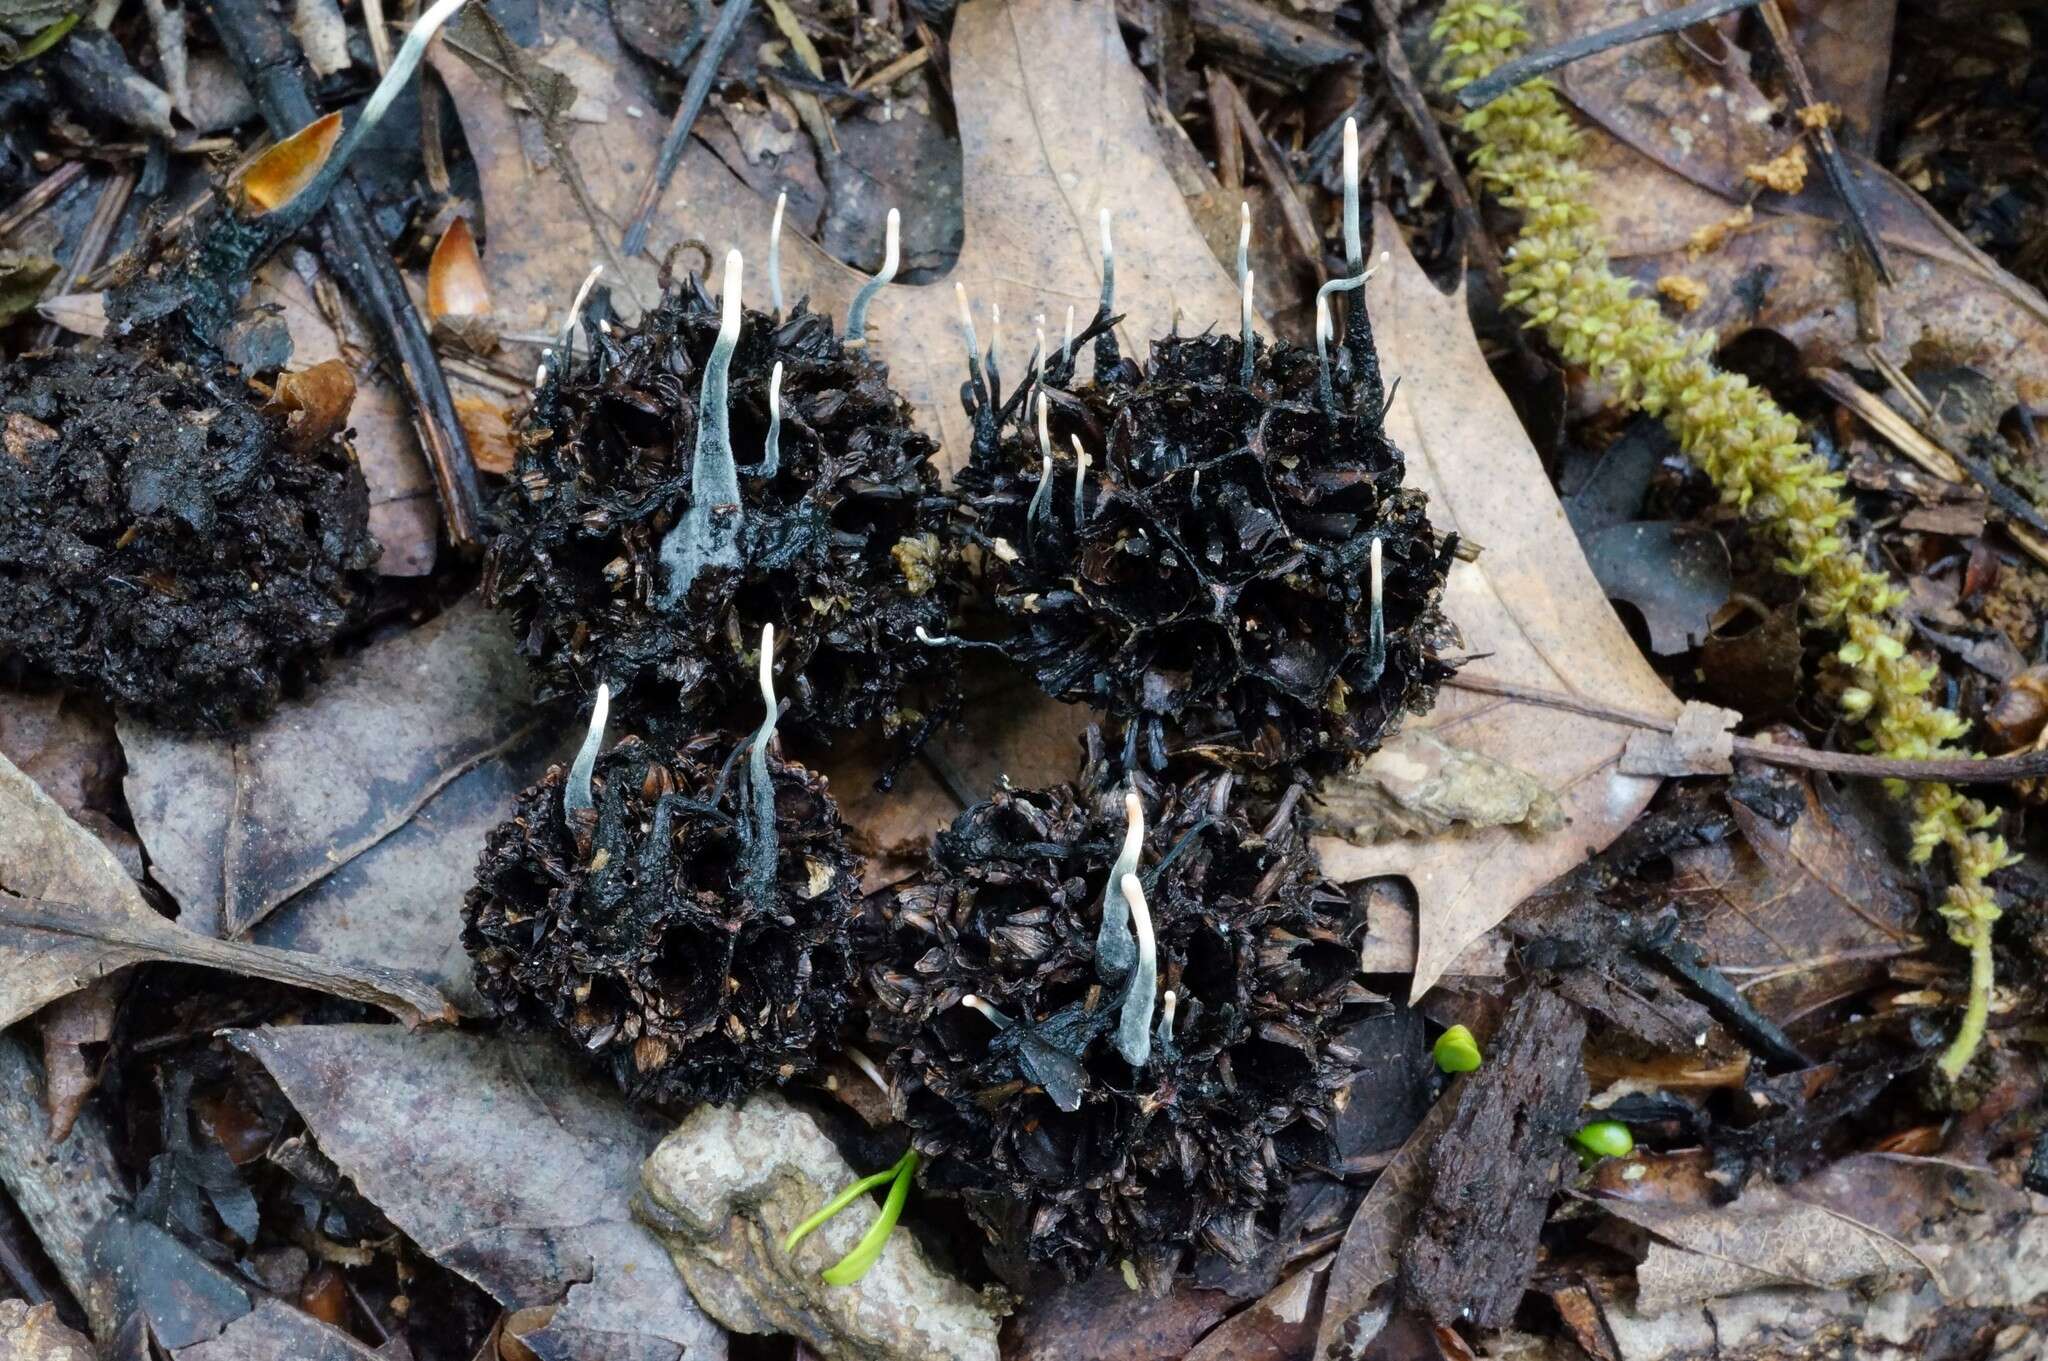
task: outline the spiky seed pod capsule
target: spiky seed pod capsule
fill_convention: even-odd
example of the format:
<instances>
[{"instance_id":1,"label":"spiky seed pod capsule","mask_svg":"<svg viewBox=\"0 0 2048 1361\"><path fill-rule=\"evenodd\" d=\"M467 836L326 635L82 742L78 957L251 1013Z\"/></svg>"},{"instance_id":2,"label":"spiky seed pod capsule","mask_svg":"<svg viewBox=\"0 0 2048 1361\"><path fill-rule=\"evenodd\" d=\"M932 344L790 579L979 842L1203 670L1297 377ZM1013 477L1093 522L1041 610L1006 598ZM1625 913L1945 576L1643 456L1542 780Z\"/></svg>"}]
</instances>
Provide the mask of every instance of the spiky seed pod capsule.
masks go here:
<instances>
[{"instance_id":1,"label":"spiky seed pod capsule","mask_svg":"<svg viewBox=\"0 0 2048 1361\"><path fill-rule=\"evenodd\" d=\"M168 728L219 732L256 720L313 673L336 638L363 621L374 586L378 547L368 528L368 492L352 451L332 428L342 417L294 426L282 408L260 402L238 370L197 361L177 362L141 347L109 344L25 355L0 368L0 613L0 673L84 688Z\"/></svg>"},{"instance_id":2,"label":"spiky seed pod capsule","mask_svg":"<svg viewBox=\"0 0 2048 1361\"><path fill-rule=\"evenodd\" d=\"M872 1029L890 1050L899 1112L928 1163L926 1186L958 1193L1005 1257L1047 1264L1074 1278L1112 1259L1133 1259L1157 1280L1192 1248L1241 1259L1255 1247L1258 1223L1297 1170L1332 1157L1327 1119L1354 1057L1333 1042L1345 1010L1363 1002L1343 897L1323 881L1290 805L1262 830L1229 801L1228 775L1141 793L1142 829L1129 843L1124 791L1104 784L1000 793L963 813L936 839L928 871L894 895L869 973ZM1113 874L1134 860L1137 868L1112 895Z\"/></svg>"},{"instance_id":3,"label":"spiky seed pod capsule","mask_svg":"<svg viewBox=\"0 0 2048 1361\"><path fill-rule=\"evenodd\" d=\"M1447 632L1438 604L1453 550L1431 532L1422 493L1402 486L1404 464L1375 411L1326 408L1315 352L1288 344L1255 344L1250 384L1241 381L1245 346L1238 338L1173 336L1155 343L1143 377L1052 392L1043 444L1019 402L958 478L988 553L994 598L1009 622L999 646L1054 697L1090 703L1141 729L1142 748L1156 767L1170 746L1193 745L1215 760L1261 767L1324 763L1374 748L1405 711L1427 709L1449 668L1436 657ZM1382 564L1377 597L1372 570L1375 544ZM1085 467L1072 450L1101 450Z\"/></svg>"},{"instance_id":4,"label":"spiky seed pod capsule","mask_svg":"<svg viewBox=\"0 0 2048 1361\"><path fill-rule=\"evenodd\" d=\"M630 736L596 758L588 773L588 811L569 811L578 805L576 773L557 768L521 794L514 815L491 832L464 907L465 940L482 994L514 1022L555 1029L607 1070L630 1097L664 1103L735 1102L757 1088L808 1072L838 1041L854 970L847 931L859 901L858 862L845 846L843 823L823 781L800 764L784 761L757 739L707 735L669 749ZM773 834L763 840L752 771L757 746L768 781Z\"/></svg>"},{"instance_id":5,"label":"spiky seed pod capsule","mask_svg":"<svg viewBox=\"0 0 2048 1361\"><path fill-rule=\"evenodd\" d=\"M787 317L739 310L736 256L720 307L691 279L671 288L635 327L608 320L606 294L594 292L584 318L590 356L570 364L551 357L520 431L513 481L498 506L498 536L486 561L486 598L511 613L544 697L583 696L608 681L621 714L644 732L687 733L722 722L732 701L748 690L754 636L768 622L782 635L778 666L804 679L792 696L791 723L814 734L843 730L877 718L899 721L916 705L940 713L953 703L952 660L914 641L917 628L944 633L957 590L932 442L913 427L910 411L866 349L841 343L830 320L799 303ZM733 333L724 362L716 362L722 329Z\"/></svg>"}]
</instances>

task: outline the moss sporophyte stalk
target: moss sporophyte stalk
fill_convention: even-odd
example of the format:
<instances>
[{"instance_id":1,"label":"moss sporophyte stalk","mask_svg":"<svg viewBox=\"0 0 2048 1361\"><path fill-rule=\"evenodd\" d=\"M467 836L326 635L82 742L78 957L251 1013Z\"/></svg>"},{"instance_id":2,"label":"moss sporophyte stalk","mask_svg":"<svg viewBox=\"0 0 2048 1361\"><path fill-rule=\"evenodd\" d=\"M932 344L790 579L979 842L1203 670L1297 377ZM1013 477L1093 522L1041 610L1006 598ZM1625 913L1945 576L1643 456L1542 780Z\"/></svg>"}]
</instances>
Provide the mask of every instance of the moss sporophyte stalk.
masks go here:
<instances>
[{"instance_id":1,"label":"moss sporophyte stalk","mask_svg":"<svg viewBox=\"0 0 2048 1361\"><path fill-rule=\"evenodd\" d=\"M1520 234L1506 255L1507 303L1521 311L1567 362L1607 380L1625 404L1659 416L1732 505L1776 541L1779 568L1805 580L1805 606L1812 625L1842 636L1834 657L1845 681L1839 704L1844 718L1867 725L1868 745L1883 755L1911 759L1964 756L1965 719L1930 698L1939 667L1907 651L1909 625L1898 611L1907 591L1871 563L1841 477L1800 438L1798 422L1748 380L1713 364L1714 334L1686 334L1609 265L1607 241L1588 193L1589 174L1575 159L1580 136L1551 82L1536 78L1464 117L1476 176L1503 204L1521 213ZM1962 1072L1983 1039L1993 979L1992 930L2001 910L1986 878L2019 859L1991 829L1998 814L1946 784L1889 782L1888 789L1913 807L1913 859L1946 850L1954 878L1939 908L1954 941L1970 952L1971 976L1967 1009L1940 1066L1951 1078ZM1493 0L1450 0L1432 31L1442 45L1443 87L1452 92L1488 74L1530 44L1526 19L1514 5Z\"/></svg>"}]
</instances>

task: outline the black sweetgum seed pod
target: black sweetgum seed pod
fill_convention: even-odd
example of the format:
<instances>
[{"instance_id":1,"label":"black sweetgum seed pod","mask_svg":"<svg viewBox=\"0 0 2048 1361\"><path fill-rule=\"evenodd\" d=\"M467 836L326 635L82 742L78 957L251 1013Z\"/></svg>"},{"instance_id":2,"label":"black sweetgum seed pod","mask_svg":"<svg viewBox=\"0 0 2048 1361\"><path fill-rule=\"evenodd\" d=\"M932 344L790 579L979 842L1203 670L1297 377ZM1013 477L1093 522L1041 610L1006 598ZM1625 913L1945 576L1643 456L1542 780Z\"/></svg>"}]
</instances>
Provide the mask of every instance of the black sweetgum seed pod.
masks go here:
<instances>
[{"instance_id":1,"label":"black sweetgum seed pod","mask_svg":"<svg viewBox=\"0 0 2048 1361\"><path fill-rule=\"evenodd\" d=\"M107 344L23 355L0 371L0 674L96 690L111 701L168 728L221 732L260 718L287 692L312 676L335 638L362 623L373 588L378 547L368 530L368 490L351 451L341 439L294 439L285 415L262 404L238 370L197 360L174 361L143 347Z\"/></svg>"},{"instance_id":2,"label":"black sweetgum seed pod","mask_svg":"<svg viewBox=\"0 0 2048 1361\"><path fill-rule=\"evenodd\" d=\"M969 533L983 545L993 597L1006 622L996 645L1056 698L1089 703L1136 729L1140 752L1156 770L1172 751L1190 750L1232 767L1324 770L1377 747L1406 711L1426 711L1450 668L1436 654L1451 636L1438 604L1456 544L1432 533L1423 493L1403 485L1404 457L1385 435L1375 365L1371 385L1330 384L1313 349L1258 341L1248 383L1239 338L1174 336L1155 342L1147 368L1097 353L1098 381L1071 385L1071 364L1051 367L1042 429L1029 402L1014 399L994 414L967 389L978 438L957 486L976 517ZM1373 545L1381 555L1380 617L1375 624Z\"/></svg>"},{"instance_id":3,"label":"black sweetgum seed pod","mask_svg":"<svg viewBox=\"0 0 2048 1361\"><path fill-rule=\"evenodd\" d=\"M690 507L704 374L721 331L721 312L693 278L673 288L634 326L589 324L590 358L545 379L521 430L513 481L501 501L485 579L486 598L510 611L544 697L581 696L608 682L622 713L646 730L692 731L718 722L748 685L751 645L763 623L777 628L783 672L802 676L788 719L799 730L824 735L876 719L898 722L943 714L954 704L952 659L915 641L917 628L943 634L957 594L933 443L913 426L909 406L888 386L886 369L836 336L830 319L799 305L784 319L746 310L727 374L731 456L738 473L738 564L705 569L675 600L662 545ZM772 375L782 365L778 466L766 468ZM608 310L600 289L590 313Z\"/></svg>"},{"instance_id":4,"label":"black sweetgum seed pod","mask_svg":"<svg viewBox=\"0 0 2048 1361\"><path fill-rule=\"evenodd\" d=\"M479 991L510 1021L557 1031L609 1072L629 1097L661 1103L733 1103L758 1088L809 1072L838 1042L854 972L848 929L859 904L858 861L847 849L836 805L819 776L768 751L774 833L763 870L747 766L754 739L705 735L668 750L629 736L595 760L589 811L565 816L563 790L576 776L557 767L521 794L513 816L491 831L465 904L463 943L473 958Z\"/></svg>"},{"instance_id":5,"label":"black sweetgum seed pod","mask_svg":"<svg viewBox=\"0 0 2048 1361\"><path fill-rule=\"evenodd\" d=\"M1290 797L1263 828L1231 802L1231 776L1211 775L1149 794L1138 868L1156 941L1156 980L1165 1000L1149 1014L1150 1054L1136 1067L1125 1057L1121 1004L1129 975L1098 965L1105 890L1129 830L1123 796L1097 779L1084 789L1006 790L961 814L935 841L928 871L893 895L869 970L872 1027L890 1052L899 1112L929 1162L926 1184L958 1192L1004 1254L1050 1265L1072 1278L1127 1256L1156 1280L1193 1247L1241 1260L1255 1249L1261 1214L1273 1208L1295 1171L1334 1157L1326 1124L1353 1057L1333 1041L1345 1012L1363 1001L1343 896L1321 879Z\"/></svg>"}]
</instances>

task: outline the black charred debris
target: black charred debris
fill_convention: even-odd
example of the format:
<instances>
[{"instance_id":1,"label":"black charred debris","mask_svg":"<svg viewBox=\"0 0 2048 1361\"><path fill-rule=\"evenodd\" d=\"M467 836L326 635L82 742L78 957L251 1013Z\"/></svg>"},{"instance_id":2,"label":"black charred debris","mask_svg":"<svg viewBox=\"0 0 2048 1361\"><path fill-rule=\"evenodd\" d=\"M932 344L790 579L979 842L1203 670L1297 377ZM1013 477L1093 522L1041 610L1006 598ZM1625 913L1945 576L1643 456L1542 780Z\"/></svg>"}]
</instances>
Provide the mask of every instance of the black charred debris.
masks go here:
<instances>
[{"instance_id":1,"label":"black charred debris","mask_svg":"<svg viewBox=\"0 0 2048 1361\"><path fill-rule=\"evenodd\" d=\"M486 564L486 598L510 613L543 697L581 697L608 683L620 713L649 731L681 736L722 721L750 684L760 627L772 623L781 641L777 664L791 683L793 729L823 737L880 719L915 748L958 702L951 657L917 642L916 631L945 632L959 592L932 441L919 432L880 364L841 342L830 319L798 304L786 318L745 311L722 380L727 403L707 429L699 403L721 332L721 312L693 278L669 290L635 327L614 324L602 289L585 315L590 358L546 375L522 429L513 480L497 507L497 533ZM733 541L685 582L678 558L694 527L688 515L700 471L727 522L707 525L705 539L729 528Z\"/></svg>"},{"instance_id":2,"label":"black charred debris","mask_svg":"<svg viewBox=\"0 0 2048 1361\"><path fill-rule=\"evenodd\" d=\"M1360 1058L1339 1037L1379 1000L1359 985L1356 913L1320 875L1301 798L1316 773L1376 745L1449 674L1439 599L1456 544L1435 534L1382 427L1385 403L1362 311L1340 356L1259 339L1165 338L1144 370L1116 352L1110 294L1077 343L1095 342L1097 381L1076 384L1072 346L1040 356L1007 402L994 359L969 342L973 461L947 496L906 406L866 354L858 299L843 342L821 314L743 311L735 253L717 302L688 279L633 326L620 325L601 290L576 310L588 357L559 348L543 367L485 574L486 595L510 614L545 695L618 708L631 739L531 789L485 851L464 934L486 992L513 1016L558 1027L639 1097L724 1101L804 1073L853 1036L880 1046L927 1184L957 1194L993 1240L992 1262L1077 1276L1118 1259L1161 1286L1192 1251L1241 1262L1271 1242L1296 1178L1341 1164L1331 1123ZM1092 730L1080 780L1048 790L999 789L937 836L923 872L862 902L841 824L820 780L768 754L779 674L793 727L813 738L881 718L917 741L957 703L951 649L989 647L1030 670L1047 693L1103 710L1116 740ZM721 737L757 669L771 714L752 743ZM730 774L745 749L749 769L779 771L771 783Z\"/></svg>"},{"instance_id":3,"label":"black charred debris","mask_svg":"<svg viewBox=\"0 0 2048 1361\"><path fill-rule=\"evenodd\" d=\"M373 587L377 547L368 530L368 492L352 452L339 436L298 439L284 410L259 398L239 371L200 358L177 360L148 346L101 346L25 354L0 369L0 671L10 680L80 686L166 727L220 732L260 717L315 672L334 639L362 622Z\"/></svg>"},{"instance_id":4,"label":"black charred debris","mask_svg":"<svg viewBox=\"0 0 2048 1361\"><path fill-rule=\"evenodd\" d=\"M475 959L479 990L516 1022L552 1025L608 1071L629 1096L662 1103L735 1102L759 1087L809 1072L837 1045L855 971L849 933L859 906L858 860L847 850L836 806L820 778L771 751L765 739L708 736L669 749L629 736L604 753L584 776L558 768L522 794L514 816L491 832L464 910L464 944Z\"/></svg>"}]
</instances>

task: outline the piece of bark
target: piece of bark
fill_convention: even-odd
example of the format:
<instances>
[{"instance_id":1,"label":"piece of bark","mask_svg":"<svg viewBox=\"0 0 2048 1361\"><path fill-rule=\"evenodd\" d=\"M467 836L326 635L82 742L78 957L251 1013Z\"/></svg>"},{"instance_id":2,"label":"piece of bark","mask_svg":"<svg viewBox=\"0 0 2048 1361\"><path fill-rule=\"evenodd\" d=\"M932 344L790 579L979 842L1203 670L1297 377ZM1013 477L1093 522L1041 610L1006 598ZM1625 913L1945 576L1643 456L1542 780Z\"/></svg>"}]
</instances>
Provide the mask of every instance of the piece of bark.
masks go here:
<instances>
[{"instance_id":1,"label":"piece of bark","mask_svg":"<svg viewBox=\"0 0 2048 1361\"><path fill-rule=\"evenodd\" d=\"M1570 1136L1588 1093L1580 1057L1587 1026L1579 1009L1549 989L1530 989L1516 999L1484 1062L1459 1093L1457 1110L1431 1149L1428 1192L1401 1273L1405 1298L1440 1324L1468 1323L1484 1330L1511 1324L1535 1265L1537 1242L1549 1205L1571 1166Z\"/></svg>"}]
</instances>

